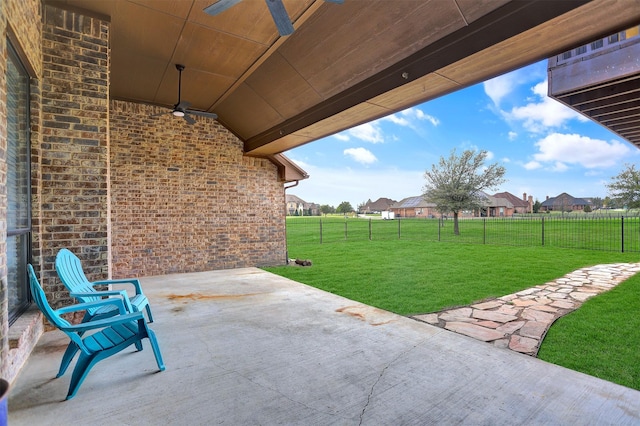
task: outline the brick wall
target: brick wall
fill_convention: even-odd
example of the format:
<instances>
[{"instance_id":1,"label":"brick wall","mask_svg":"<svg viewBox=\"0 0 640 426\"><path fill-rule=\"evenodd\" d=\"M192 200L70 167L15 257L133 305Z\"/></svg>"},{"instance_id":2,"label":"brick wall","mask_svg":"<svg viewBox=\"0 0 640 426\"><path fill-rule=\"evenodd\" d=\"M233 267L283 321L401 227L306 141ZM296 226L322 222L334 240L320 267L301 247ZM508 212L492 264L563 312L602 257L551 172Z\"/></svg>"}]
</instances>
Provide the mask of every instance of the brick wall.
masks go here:
<instances>
[{"instance_id":1,"label":"brick wall","mask_svg":"<svg viewBox=\"0 0 640 426\"><path fill-rule=\"evenodd\" d=\"M284 264L286 256L283 184L278 182L276 167L267 160L242 156L242 142L214 120L196 117L197 123L189 126L183 119L168 114L152 119L152 115L166 110L160 108L120 101L112 101L110 116L111 183L112 205L112 256L114 277L154 275L241 267Z\"/></svg>"},{"instance_id":2,"label":"brick wall","mask_svg":"<svg viewBox=\"0 0 640 426\"><path fill-rule=\"evenodd\" d=\"M5 8L5 13L8 18L8 27L7 35L13 43L18 45L23 64L27 67L32 75L39 78L42 74L42 57L41 52L42 36L41 32L42 26L41 20L42 8L42 4L40 0L1 0Z\"/></svg>"},{"instance_id":3,"label":"brick wall","mask_svg":"<svg viewBox=\"0 0 640 426\"><path fill-rule=\"evenodd\" d=\"M109 23L49 6L44 7L43 43L42 114L42 145L36 149L41 158L39 197L40 217L40 230L39 237L42 283L54 307L67 304L71 301L66 290L57 278L53 264L57 251L63 247L69 248L82 258L86 273L93 279L106 278L108 274L108 101L108 37Z\"/></svg>"}]
</instances>

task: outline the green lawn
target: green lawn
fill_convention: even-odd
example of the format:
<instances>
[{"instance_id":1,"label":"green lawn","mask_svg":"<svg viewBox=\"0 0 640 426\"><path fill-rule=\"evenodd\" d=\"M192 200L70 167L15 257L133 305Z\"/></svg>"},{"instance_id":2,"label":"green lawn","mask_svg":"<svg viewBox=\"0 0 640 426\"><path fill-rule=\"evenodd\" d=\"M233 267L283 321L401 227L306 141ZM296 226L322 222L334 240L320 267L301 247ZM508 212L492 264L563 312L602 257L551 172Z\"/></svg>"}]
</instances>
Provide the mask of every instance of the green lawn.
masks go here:
<instances>
[{"instance_id":1,"label":"green lawn","mask_svg":"<svg viewBox=\"0 0 640 426\"><path fill-rule=\"evenodd\" d=\"M597 264L640 261L638 253L620 253L603 251L573 250L550 247L520 247L391 239L371 242L367 239L327 244L300 244L289 247L289 258L311 259L312 267L273 267L266 270L339 295L403 315L411 315L436 311L446 308L465 305L491 297L497 297L547 282L580 268ZM608 342L602 344L589 338L578 340L581 344L606 353L619 352L618 347L629 346L637 348L640 343L640 326L629 330L613 344ZM559 338L560 353L568 355L572 359L565 362L556 357L553 362L578 370L583 363L579 358L585 353L576 343L566 344ZM640 363L637 354L625 356L624 360L637 378L640 373ZM626 298L638 300L638 284L620 288ZM637 303L635 309L629 305L623 305L628 315L618 314L616 322L626 322L629 316L638 316ZM607 380L622 383L622 378L606 375ZM546 340L541 351L541 357L547 357ZM581 311L590 309L590 303L582 306Z\"/></svg>"},{"instance_id":2,"label":"green lawn","mask_svg":"<svg viewBox=\"0 0 640 426\"><path fill-rule=\"evenodd\" d=\"M547 361L632 388L640 390L640 275L636 275L611 290L589 300L577 310L558 320L550 329L541 346L538 357Z\"/></svg>"}]
</instances>

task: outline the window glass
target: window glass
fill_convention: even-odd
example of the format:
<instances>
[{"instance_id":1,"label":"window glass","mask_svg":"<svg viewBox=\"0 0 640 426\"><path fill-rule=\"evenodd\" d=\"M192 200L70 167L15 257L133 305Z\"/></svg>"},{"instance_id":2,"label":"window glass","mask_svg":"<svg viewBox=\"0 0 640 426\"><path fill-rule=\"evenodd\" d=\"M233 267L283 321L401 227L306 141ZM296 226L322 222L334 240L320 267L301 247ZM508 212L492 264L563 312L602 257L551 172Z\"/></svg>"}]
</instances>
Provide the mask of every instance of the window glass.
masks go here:
<instances>
[{"instance_id":1,"label":"window glass","mask_svg":"<svg viewBox=\"0 0 640 426\"><path fill-rule=\"evenodd\" d=\"M8 48L6 76L7 84L7 204L7 259L9 320L11 324L28 305L30 300L26 275L26 265L30 259L30 208L29 107L30 94L29 89L29 76L11 45L7 40Z\"/></svg>"}]
</instances>

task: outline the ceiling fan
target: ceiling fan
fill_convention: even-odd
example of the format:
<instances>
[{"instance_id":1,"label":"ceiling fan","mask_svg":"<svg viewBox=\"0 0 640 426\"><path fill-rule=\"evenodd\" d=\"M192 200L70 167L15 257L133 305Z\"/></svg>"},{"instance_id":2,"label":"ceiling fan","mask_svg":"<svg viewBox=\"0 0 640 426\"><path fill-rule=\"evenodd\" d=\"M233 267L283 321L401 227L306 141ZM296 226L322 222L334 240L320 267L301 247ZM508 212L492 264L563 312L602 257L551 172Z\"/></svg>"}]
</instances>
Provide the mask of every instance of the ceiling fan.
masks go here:
<instances>
[{"instance_id":1,"label":"ceiling fan","mask_svg":"<svg viewBox=\"0 0 640 426\"><path fill-rule=\"evenodd\" d=\"M185 66L180 64L176 64L175 66L179 73L178 96L178 100L171 111L163 113L153 115L154 117L167 114L171 114L177 117L183 117L185 121L189 124L193 124L197 121L190 115L200 116L215 119L217 119L217 114L201 111L189 109L190 103L187 101L181 101L181 86L182 72L185 68Z\"/></svg>"},{"instance_id":2,"label":"ceiling fan","mask_svg":"<svg viewBox=\"0 0 640 426\"><path fill-rule=\"evenodd\" d=\"M265 0L277 28L281 36L291 35L294 31L294 28L287 12L281 0ZM243 0L220 0L205 8L204 12L213 16L217 15L223 12ZM342 4L345 0L323 0L332 3Z\"/></svg>"}]
</instances>

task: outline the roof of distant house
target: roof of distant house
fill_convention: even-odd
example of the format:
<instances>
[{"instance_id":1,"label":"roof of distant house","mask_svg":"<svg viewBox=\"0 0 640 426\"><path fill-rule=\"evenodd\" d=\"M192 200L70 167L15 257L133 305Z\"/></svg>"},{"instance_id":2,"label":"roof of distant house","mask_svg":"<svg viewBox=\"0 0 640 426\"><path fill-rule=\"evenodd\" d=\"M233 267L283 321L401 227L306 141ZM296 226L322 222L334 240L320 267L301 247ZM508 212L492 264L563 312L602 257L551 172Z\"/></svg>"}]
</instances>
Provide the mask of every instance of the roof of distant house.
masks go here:
<instances>
[{"instance_id":1,"label":"roof of distant house","mask_svg":"<svg viewBox=\"0 0 640 426\"><path fill-rule=\"evenodd\" d=\"M547 198L544 202L540 203L542 207L551 207L564 206L568 207L573 206L584 206L589 205L588 201L584 199L574 197L567 193L563 193L555 197Z\"/></svg>"},{"instance_id":2,"label":"roof of distant house","mask_svg":"<svg viewBox=\"0 0 640 426\"><path fill-rule=\"evenodd\" d=\"M363 210L376 211L384 211L389 209L392 205L396 203L396 201L388 198L380 198L374 202L368 202L363 205Z\"/></svg>"},{"instance_id":3,"label":"roof of distant house","mask_svg":"<svg viewBox=\"0 0 640 426\"><path fill-rule=\"evenodd\" d=\"M392 205L391 208L397 209L400 208L431 208L436 207L436 204L425 200L423 196L416 196L412 197L408 197Z\"/></svg>"},{"instance_id":4,"label":"roof of distant house","mask_svg":"<svg viewBox=\"0 0 640 426\"><path fill-rule=\"evenodd\" d=\"M508 192L501 192L493 195L493 197L498 198L503 198L507 200L516 208L526 208L530 207L528 201L522 199Z\"/></svg>"},{"instance_id":5,"label":"roof of distant house","mask_svg":"<svg viewBox=\"0 0 640 426\"><path fill-rule=\"evenodd\" d=\"M486 201L485 206L488 207L499 207L514 208L514 206L512 202L506 198L502 197L494 196L490 196L490 195L486 197Z\"/></svg>"},{"instance_id":6,"label":"roof of distant house","mask_svg":"<svg viewBox=\"0 0 640 426\"><path fill-rule=\"evenodd\" d=\"M306 202L297 196L292 194L286 194L286 203L299 203L306 204Z\"/></svg>"}]
</instances>

